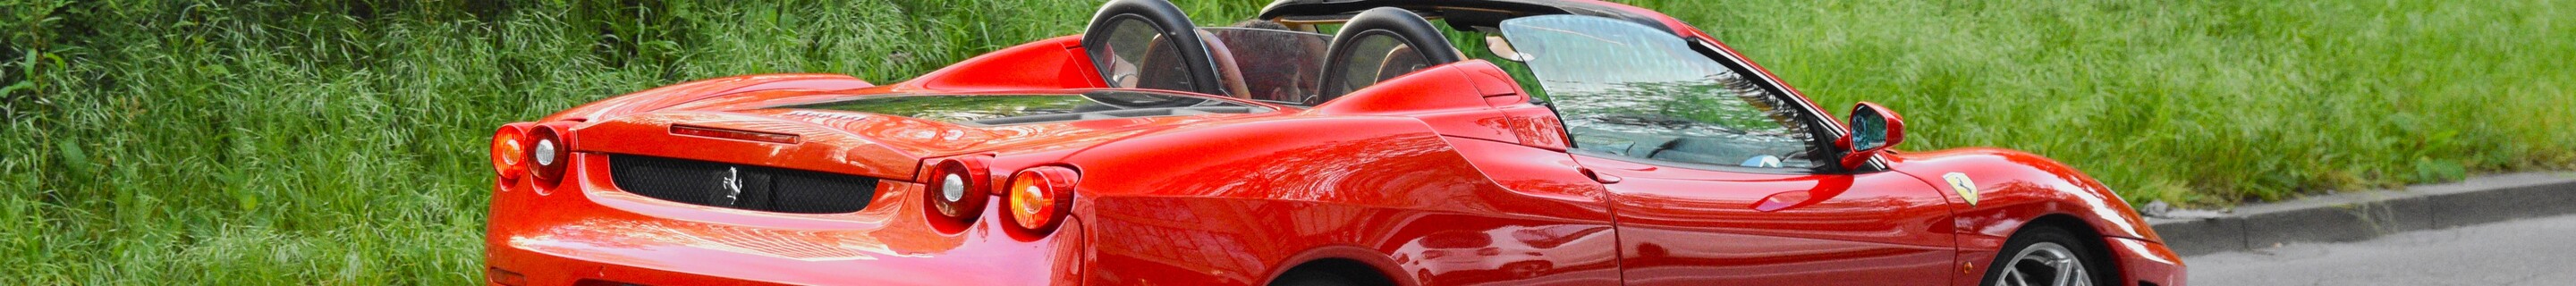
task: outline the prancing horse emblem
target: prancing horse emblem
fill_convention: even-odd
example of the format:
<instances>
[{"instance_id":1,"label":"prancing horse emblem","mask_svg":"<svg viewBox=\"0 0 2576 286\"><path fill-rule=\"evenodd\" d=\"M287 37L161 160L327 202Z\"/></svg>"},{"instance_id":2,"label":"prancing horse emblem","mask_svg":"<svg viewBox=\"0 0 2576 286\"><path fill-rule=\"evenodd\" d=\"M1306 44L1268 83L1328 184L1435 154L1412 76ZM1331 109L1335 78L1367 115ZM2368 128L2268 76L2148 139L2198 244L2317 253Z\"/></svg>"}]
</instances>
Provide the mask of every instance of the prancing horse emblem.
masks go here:
<instances>
[{"instance_id":1,"label":"prancing horse emblem","mask_svg":"<svg viewBox=\"0 0 2576 286\"><path fill-rule=\"evenodd\" d=\"M1979 190L1975 182L1965 174L1957 172L1951 172L1942 176L1954 191L1960 195L1965 202L1972 206L1977 204Z\"/></svg>"},{"instance_id":2,"label":"prancing horse emblem","mask_svg":"<svg viewBox=\"0 0 2576 286\"><path fill-rule=\"evenodd\" d=\"M733 205L738 199L739 194L743 191L741 181L739 177L738 169L733 167L728 167L728 174L721 182L723 186L728 192L725 198L724 205Z\"/></svg>"}]
</instances>

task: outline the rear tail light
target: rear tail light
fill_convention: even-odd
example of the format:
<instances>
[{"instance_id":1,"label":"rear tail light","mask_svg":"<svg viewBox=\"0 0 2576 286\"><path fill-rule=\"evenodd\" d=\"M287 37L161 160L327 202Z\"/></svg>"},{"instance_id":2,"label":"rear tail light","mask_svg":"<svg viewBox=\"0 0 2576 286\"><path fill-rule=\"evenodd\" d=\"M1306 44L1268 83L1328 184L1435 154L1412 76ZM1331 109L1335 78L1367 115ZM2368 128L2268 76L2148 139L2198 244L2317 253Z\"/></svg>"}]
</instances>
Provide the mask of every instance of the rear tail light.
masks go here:
<instances>
[{"instance_id":1,"label":"rear tail light","mask_svg":"<svg viewBox=\"0 0 2576 286\"><path fill-rule=\"evenodd\" d=\"M531 143L529 147L527 164L533 177L545 185L550 185L561 180L563 175L570 160L570 151L567 144L559 134L559 128L554 126L538 126L531 131L528 139Z\"/></svg>"},{"instance_id":2,"label":"rear tail light","mask_svg":"<svg viewBox=\"0 0 2576 286\"><path fill-rule=\"evenodd\" d=\"M965 157L956 159L942 160L930 170L930 174L924 182L927 187L924 196L934 220L934 226L947 231L961 230L981 216L983 207L990 198L991 180L982 157Z\"/></svg>"},{"instance_id":3,"label":"rear tail light","mask_svg":"<svg viewBox=\"0 0 2576 286\"><path fill-rule=\"evenodd\" d=\"M529 143L527 132L527 127L531 124L523 123L515 123L501 126L493 136L491 144L491 162L499 177L504 181L517 179L527 173L526 161Z\"/></svg>"},{"instance_id":4,"label":"rear tail light","mask_svg":"<svg viewBox=\"0 0 2576 286\"><path fill-rule=\"evenodd\" d=\"M1072 189L1078 181L1078 174L1072 169L1054 166L1042 166L1022 170L1012 176L1009 187L1005 189L1009 197L1005 206L1008 216L1016 226L1033 234L1045 234L1063 221L1071 202Z\"/></svg>"}]
</instances>

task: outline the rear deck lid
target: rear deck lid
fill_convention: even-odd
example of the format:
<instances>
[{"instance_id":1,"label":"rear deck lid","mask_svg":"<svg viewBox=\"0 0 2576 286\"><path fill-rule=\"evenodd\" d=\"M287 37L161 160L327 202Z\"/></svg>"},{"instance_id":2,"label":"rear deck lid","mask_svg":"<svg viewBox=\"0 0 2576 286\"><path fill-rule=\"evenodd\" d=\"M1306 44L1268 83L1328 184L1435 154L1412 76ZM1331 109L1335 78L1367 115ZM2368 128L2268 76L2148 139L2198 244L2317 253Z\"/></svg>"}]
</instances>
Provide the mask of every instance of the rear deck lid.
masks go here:
<instances>
[{"instance_id":1,"label":"rear deck lid","mask_svg":"<svg viewBox=\"0 0 2576 286\"><path fill-rule=\"evenodd\" d=\"M1276 107L1244 101L1126 90L1094 90L1057 93L947 95L943 94L855 95L822 95L690 106L608 119L574 130L573 150L649 156L816 171L895 179L910 179L922 159L970 152L1081 146L1165 126L1275 112Z\"/></svg>"}]
</instances>

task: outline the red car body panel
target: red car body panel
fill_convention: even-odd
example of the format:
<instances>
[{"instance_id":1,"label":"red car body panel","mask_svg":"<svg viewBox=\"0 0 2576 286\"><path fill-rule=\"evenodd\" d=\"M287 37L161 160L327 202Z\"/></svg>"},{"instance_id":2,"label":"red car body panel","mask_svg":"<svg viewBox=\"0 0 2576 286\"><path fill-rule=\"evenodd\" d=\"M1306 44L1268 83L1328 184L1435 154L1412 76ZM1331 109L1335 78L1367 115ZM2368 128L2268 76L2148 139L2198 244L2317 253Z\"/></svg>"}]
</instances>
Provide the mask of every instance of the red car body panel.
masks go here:
<instances>
[{"instance_id":1,"label":"red car body panel","mask_svg":"<svg viewBox=\"0 0 2576 286\"><path fill-rule=\"evenodd\" d=\"M1918 177L1927 182L1942 182L1942 174L1956 172L1977 178L1979 203L1970 205L1960 193L1942 193L1956 215L1954 229L1959 238L1959 261L1971 265L1985 265L1991 262L2013 232L2034 221L2050 217L2075 220L2104 237L2104 243L2124 259L2113 263L2123 268L2124 276L2136 278L2166 278L2158 281L2182 281L2180 257L2156 242L2161 241L2145 221L2105 186L2076 170L2040 156L2009 150L1986 148L1964 148L1899 155L1897 171ZM1973 277L1959 280L1956 285L1976 285L1978 281Z\"/></svg>"},{"instance_id":2,"label":"red car body panel","mask_svg":"<svg viewBox=\"0 0 2576 286\"><path fill-rule=\"evenodd\" d=\"M545 117L534 124L561 127L572 159L559 184L522 176L497 178L485 245L491 281L523 285L867 284L872 285L1259 285L1298 265L1331 259L1371 267L1400 286L1504 283L1515 285L1682 284L1975 285L2011 233L2032 223L2067 223L2099 234L2125 284L2183 285L2182 263L2129 207L2098 182L2062 164L2022 152L1973 148L1882 156L1892 171L1857 174L1760 174L1665 167L1569 153L1563 124L1496 65L1474 59L1417 71L1309 108L1239 101L1271 112L1105 119L1001 126L971 126L897 116L769 109L765 106L909 94L992 94L1105 90L1075 35L1010 47L887 87L843 75L759 75L694 81L610 98ZM867 206L852 213L798 214L749 211L672 202L628 193L610 181L607 154L634 154L883 178ZM1050 234L1013 232L1000 207L985 207L976 222L954 228L929 220L929 163L960 157L978 157L996 175L1043 165L1080 170L1068 220ZM790 144L672 134L673 125L794 134ZM1742 60L1701 31L1648 10L1603 2L1574 0L1656 17L1681 36L1694 37ZM1944 173L1974 176L1980 190L1973 201L1944 187Z\"/></svg>"},{"instance_id":3,"label":"red car body panel","mask_svg":"<svg viewBox=\"0 0 2576 286\"><path fill-rule=\"evenodd\" d=\"M599 171L582 171L553 188L538 186L528 179L505 183L493 202L493 213L511 217L494 220L487 231L487 265L523 275L527 285L689 285L848 284L866 281L871 284L939 285L1068 284L1075 282L1078 264L1056 264L1079 256L1080 240L1085 229L1077 222L1058 230L1060 237L1025 241L1004 237L989 224L957 234L938 235L921 219L921 214L920 204L875 204L857 213L824 215L761 213L674 203L620 192ZM880 189L881 198L918 197L919 185L885 183ZM959 269L1049 269L1053 270L981 273L974 275L920 275L916 273L954 273ZM605 156L581 155L573 168L595 170L606 163Z\"/></svg>"},{"instance_id":4,"label":"red car body panel","mask_svg":"<svg viewBox=\"0 0 2576 286\"><path fill-rule=\"evenodd\" d=\"M1652 166L1584 156L1577 159L1600 173L1620 177L1620 182L1607 185L1617 199L1623 260L1631 284L1664 285L1742 285L1794 280L1813 285L1923 285L1921 277L1945 277L1957 269L1951 261L1956 236L1949 229L1950 208L1931 185L1901 173L1883 172L1864 174L1753 174Z\"/></svg>"}]
</instances>

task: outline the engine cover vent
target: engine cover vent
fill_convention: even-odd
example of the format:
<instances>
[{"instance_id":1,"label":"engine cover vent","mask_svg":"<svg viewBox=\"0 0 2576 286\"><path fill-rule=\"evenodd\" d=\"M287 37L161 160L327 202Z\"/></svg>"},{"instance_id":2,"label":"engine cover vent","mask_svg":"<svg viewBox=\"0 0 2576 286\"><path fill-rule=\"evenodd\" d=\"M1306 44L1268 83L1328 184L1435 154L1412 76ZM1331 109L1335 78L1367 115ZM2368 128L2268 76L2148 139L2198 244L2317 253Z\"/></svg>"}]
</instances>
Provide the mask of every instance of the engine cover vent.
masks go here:
<instances>
[{"instance_id":1,"label":"engine cover vent","mask_svg":"<svg viewBox=\"0 0 2576 286\"><path fill-rule=\"evenodd\" d=\"M631 193L664 200L698 205L760 211L813 214L855 212L867 206L874 197L879 178L790 169L624 154L611 154L610 169L614 185Z\"/></svg>"}]
</instances>

